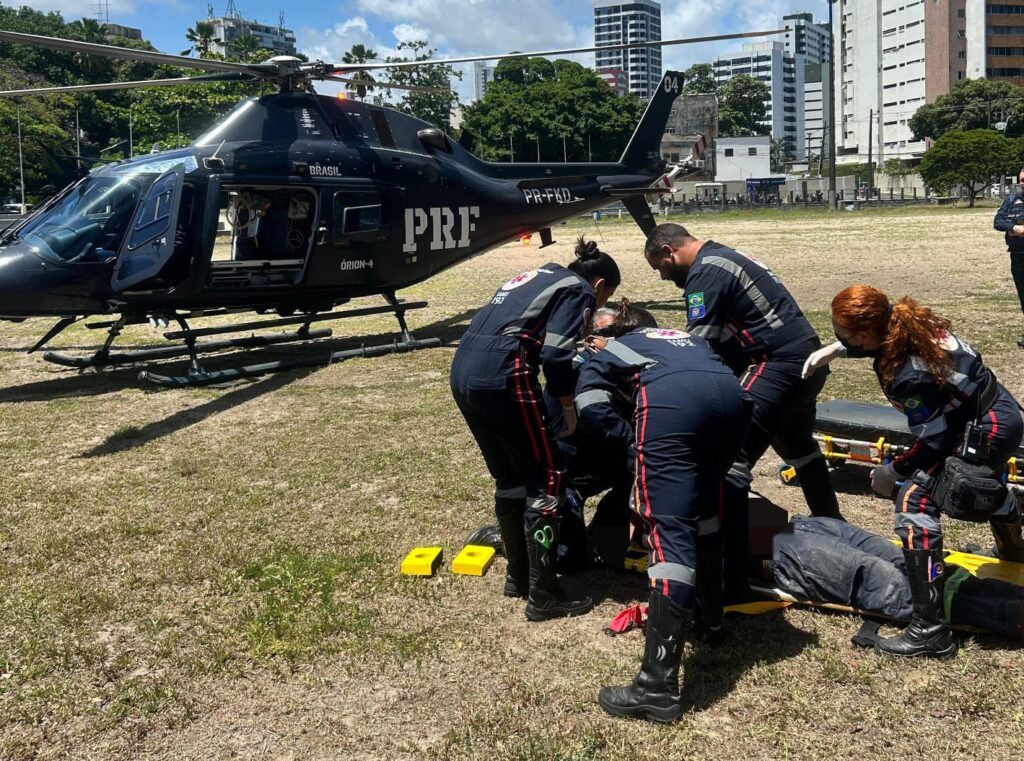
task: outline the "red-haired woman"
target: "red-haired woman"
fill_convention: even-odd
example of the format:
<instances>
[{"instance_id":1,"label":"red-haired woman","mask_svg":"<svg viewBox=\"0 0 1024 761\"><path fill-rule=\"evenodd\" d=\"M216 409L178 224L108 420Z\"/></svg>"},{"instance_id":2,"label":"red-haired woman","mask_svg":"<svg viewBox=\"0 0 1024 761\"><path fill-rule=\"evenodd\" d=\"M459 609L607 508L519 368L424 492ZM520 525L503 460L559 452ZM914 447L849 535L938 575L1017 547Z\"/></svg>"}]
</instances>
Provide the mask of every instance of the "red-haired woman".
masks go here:
<instances>
[{"instance_id":1,"label":"red-haired woman","mask_svg":"<svg viewBox=\"0 0 1024 761\"><path fill-rule=\"evenodd\" d=\"M901 635L878 642L879 651L902 656L952 657L958 648L943 618L942 574L943 570L943 537L939 510L929 490L929 478L939 473L947 457L960 452L967 423L978 423L983 434L983 463L999 471L1020 445L1024 429L1018 404L983 363L979 353L950 332L950 323L908 296L891 305L885 293L869 285L853 285L836 294L831 305L833 325L838 342L811 355L805 368L806 373L840 356L872 357L874 369L888 401L905 414L916 443L889 463L872 469L872 488L889 497L899 480L903 482L896 499L895 529L901 540L913 597L913 621ZM991 523L1000 556L1019 559L1023 549L1020 526Z\"/></svg>"}]
</instances>

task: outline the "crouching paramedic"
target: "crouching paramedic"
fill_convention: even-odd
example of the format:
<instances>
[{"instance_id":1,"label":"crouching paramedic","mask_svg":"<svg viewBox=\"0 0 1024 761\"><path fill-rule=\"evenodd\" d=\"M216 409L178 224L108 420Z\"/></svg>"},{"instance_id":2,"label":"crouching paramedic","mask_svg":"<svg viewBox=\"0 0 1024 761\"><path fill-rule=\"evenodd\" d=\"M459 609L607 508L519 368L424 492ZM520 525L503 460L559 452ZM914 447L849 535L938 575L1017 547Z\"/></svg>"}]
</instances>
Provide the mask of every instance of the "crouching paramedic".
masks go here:
<instances>
[{"instance_id":1,"label":"crouching paramedic","mask_svg":"<svg viewBox=\"0 0 1024 761\"><path fill-rule=\"evenodd\" d=\"M526 617L533 621L585 613L593 606L590 598L570 599L557 580L556 565L560 512L564 501L565 473L546 413L537 375L543 367L548 389L566 409L564 430L571 433L575 426L573 398L575 344L595 308L603 305L620 282L620 273L614 260L591 243L580 240L574 261L566 267L551 263L514 277L498 289L491 301L475 315L457 350L452 364L451 385L454 398L481 450L489 472L495 481L495 509L508 563L505 595L527 597Z\"/></svg>"},{"instance_id":2,"label":"crouching paramedic","mask_svg":"<svg viewBox=\"0 0 1024 761\"><path fill-rule=\"evenodd\" d=\"M667 722L678 718L682 711L678 694L678 672L684 638L700 588L702 601L721 588L720 536L718 530L725 476L738 454L749 422L749 405L736 378L703 340L682 331L656 329L648 312L624 305L609 339L597 338L601 350L582 366L576 390L576 406L582 422L612 439L628 442L633 485L630 503L644 524L649 563L650 588L645 650L639 673L629 686L602 688L599 704L610 714ZM632 400L629 421L613 398L622 393Z\"/></svg>"},{"instance_id":3,"label":"crouching paramedic","mask_svg":"<svg viewBox=\"0 0 1024 761\"><path fill-rule=\"evenodd\" d=\"M942 657L955 655L957 648L943 615L943 535L936 477L957 463L971 462L988 467L987 473L1001 470L1020 445L1024 430L1017 402L983 363L977 351L950 332L951 323L907 296L891 305L885 293L869 285L853 285L838 293L832 301L832 317L838 343L817 352L810 360L811 365L825 364L838 356L870 356L881 387L891 403L905 414L916 441L907 451L872 471L872 488L889 497L899 481L903 482L896 498L895 529L902 543L913 600L913 618L901 635L880 641L875 648L892 655ZM1002 522L991 522L999 556L1024 561L1020 525ZM1016 507L1012 500L1001 500L998 505Z\"/></svg>"},{"instance_id":4,"label":"crouching paramedic","mask_svg":"<svg viewBox=\"0 0 1024 761\"><path fill-rule=\"evenodd\" d=\"M730 598L746 593L747 507L753 467L770 445L784 459L795 467L810 513L841 519L837 499L829 478L826 462L813 435L817 396L827 379L824 368L805 380L801 376L804 360L822 344L791 294L772 271L754 258L718 243L696 239L682 226L670 223L657 226L648 237L644 253L649 265L685 291L689 334L702 337L740 379L743 387L753 400L752 421L741 452L727 480L727 506L723 527Z\"/></svg>"}]
</instances>

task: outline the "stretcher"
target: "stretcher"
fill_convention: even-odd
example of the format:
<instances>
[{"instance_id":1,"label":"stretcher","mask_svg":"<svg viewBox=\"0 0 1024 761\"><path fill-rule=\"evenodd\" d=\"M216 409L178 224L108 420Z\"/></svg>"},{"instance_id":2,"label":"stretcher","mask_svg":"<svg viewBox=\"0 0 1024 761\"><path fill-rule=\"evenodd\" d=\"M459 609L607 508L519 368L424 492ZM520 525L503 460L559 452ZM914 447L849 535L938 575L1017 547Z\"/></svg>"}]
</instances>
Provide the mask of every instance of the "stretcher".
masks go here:
<instances>
[{"instance_id":1,"label":"stretcher","mask_svg":"<svg viewBox=\"0 0 1024 761\"><path fill-rule=\"evenodd\" d=\"M915 439L908 426L905 416L894 408L882 405L844 400L834 400L817 404L814 438L820 443L823 454L831 467L840 467L850 463L874 466L888 462L911 446ZM1016 494L1024 493L1024 448L1019 448L1017 454L1010 459L1003 474L1004 482ZM797 485L795 468L785 463L779 467L779 478L786 485Z\"/></svg>"}]
</instances>

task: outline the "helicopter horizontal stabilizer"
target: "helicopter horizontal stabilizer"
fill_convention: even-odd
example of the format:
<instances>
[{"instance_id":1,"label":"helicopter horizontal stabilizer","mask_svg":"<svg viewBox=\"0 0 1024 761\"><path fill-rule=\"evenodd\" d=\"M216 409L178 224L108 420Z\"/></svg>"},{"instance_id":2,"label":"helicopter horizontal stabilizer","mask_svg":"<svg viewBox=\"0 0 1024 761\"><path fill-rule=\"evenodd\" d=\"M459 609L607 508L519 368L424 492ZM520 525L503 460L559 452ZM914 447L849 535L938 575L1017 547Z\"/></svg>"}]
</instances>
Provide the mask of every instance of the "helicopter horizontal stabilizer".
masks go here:
<instances>
[{"instance_id":1,"label":"helicopter horizontal stabilizer","mask_svg":"<svg viewBox=\"0 0 1024 761\"><path fill-rule=\"evenodd\" d=\"M664 165L660 155L660 145L674 101L681 94L684 82L684 74L674 71L668 71L662 78L622 156L619 161L630 169L654 175L660 174Z\"/></svg>"}]
</instances>

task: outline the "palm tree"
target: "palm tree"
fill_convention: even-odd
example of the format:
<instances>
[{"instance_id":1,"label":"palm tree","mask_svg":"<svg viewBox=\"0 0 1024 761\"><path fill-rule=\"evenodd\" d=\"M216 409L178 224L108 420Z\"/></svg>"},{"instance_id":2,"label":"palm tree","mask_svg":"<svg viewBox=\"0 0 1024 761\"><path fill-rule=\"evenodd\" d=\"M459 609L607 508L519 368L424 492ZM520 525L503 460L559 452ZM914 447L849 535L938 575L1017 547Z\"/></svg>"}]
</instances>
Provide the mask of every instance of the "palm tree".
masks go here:
<instances>
[{"instance_id":1,"label":"palm tree","mask_svg":"<svg viewBox=\"0 0 1024 761\"><path fill-rule=\"evenodd\" d=\"M234 57L240 60L245 61L258 52L264 49L258 38L250 34L244 34L244 35L230 41L227 46Z\"/></svg>"},{"instance_id":2,"label":"palm tree","mask_svg":"<svg viewBox=\"0 0 1024 761\"><path fill-rule=\"evenodd\" d=\"M343 63L350 64L362 64L378 58L376 52L368 49L363 44L355 44L343 57ZM360 100L365 98L368 91L374 88L372 84L375 80L372 76L362 71L355 71L347 77L359 83L347 85L349 90L354 88Z\"/></svg>"},{"instance_id":3,"label":"palm tree","mask_svg":"<svg viewBox=\"0 0 1024 761\"><path fill-rule=\"evenodd\" d=\"M208 55L213 44L220 44L221 40L214 37L215 33L215 28L212 22L197 21L194 27L188 29L185 36L188 41L192 43L191 47L181 52L181 55L187 55L194 51L198 54L199 57L204 57Z\"/></svg>"}]
</instances>

